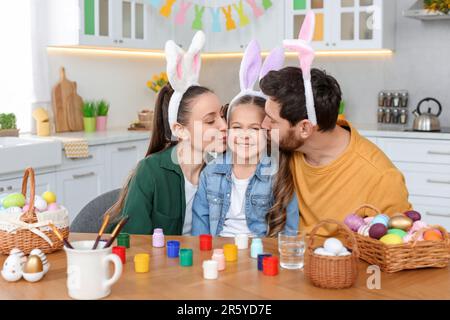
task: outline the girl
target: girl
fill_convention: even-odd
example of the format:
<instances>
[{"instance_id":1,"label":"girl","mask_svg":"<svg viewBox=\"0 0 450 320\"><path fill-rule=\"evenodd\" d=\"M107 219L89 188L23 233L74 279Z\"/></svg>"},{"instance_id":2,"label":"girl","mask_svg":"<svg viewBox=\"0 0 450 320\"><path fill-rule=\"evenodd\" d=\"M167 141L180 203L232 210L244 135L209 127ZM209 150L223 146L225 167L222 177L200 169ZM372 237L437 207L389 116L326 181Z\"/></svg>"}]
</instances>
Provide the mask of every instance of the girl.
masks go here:
<instances>
[{"instance_id":1,"label":"girl","mask_svg":"<svg viewBox=\"0 0 450 320\"><path fill-rule=\"evenodd\" d=\"M123 189L118 201L108 212L114 219L120 215L131 217L123 231L134 234L152 234L155 228L163 228L166 235L190 235L192 226L192 203L197 187L200 172L204 165L204 157L207 152L224 152L226 145L226 124L221 116L221 105L217 96L207 88L196 85L200 68L200 51L204 43L204 34L198 31L187 54L170 41L166 44L166 54L168 66L168 74L170 85L165 86L159 93L155 108L154 126L150 145L145 158L141 161Z\"/></svg>"},{"instance_id":2,"label":"girl","mask_svg":"<svg viewBox=\"0 0 450 320\"><path fill-rule=\"evenodd\" d=\"M258 73L261 66L260 61L261 57L258 44L253 41L248 46L241 65L241 87L242 91L230 104L227 114L229 129L228 137L229 149L227 153L215 160L205 168L201 174L199 188L194 200L193 211L193 235L210 234L217 236L231 237L241 233L259 237L266 236L275 237L280 231L293 232L298 230L299 217L298 206L292 187L287 193L278 192L287 190L283 186L292 185L291 175L274 177L271 171L274 165L273 160L266 155L267 147L267 141L261 125L265 117L265 100L260 92L251 90L257 78L255 74L255 65ZM261 77L271 69L283 64L283 51L275 50L266 60Z\"/></svg>"}]
</instances>

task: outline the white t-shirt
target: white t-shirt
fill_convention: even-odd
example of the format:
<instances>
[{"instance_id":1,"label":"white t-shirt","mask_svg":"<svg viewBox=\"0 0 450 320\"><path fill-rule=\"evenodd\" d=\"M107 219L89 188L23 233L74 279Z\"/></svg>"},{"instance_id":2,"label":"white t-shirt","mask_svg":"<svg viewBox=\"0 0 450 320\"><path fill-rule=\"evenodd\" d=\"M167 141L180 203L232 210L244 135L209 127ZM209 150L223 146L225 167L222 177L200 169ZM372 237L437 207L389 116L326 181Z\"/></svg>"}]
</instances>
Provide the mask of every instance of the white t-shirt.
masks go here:
<instances>
[{"instance_id":1,"label":"white t-shirt","mask_svg":"<svg viewBox=\"0 0 450 320\"><path fill-rule=\"evenodd\" d=\"M198 185L194 185L191 183L185 178L185 197L186 203L185 216L183 228L183 235L191 235L192 227L192 207L194 198L196 193L198 189Z\"/></svg>"},{"instance_id":2,"label":"white t-shirt","mask_svg":"<svg viewBox=\"0 0 450 320\"><path fill-rule=\"evenodd\" d=\"M233 237L239 234L248 234L250 237L252 234L247 225L245 210L245 205L246 193L247 189L250 179L237 179L233 173L232 176L232 181L231 200L230 207L226 215L224 224L220 236L225 237Z\"/></svg>"}]
</instances>

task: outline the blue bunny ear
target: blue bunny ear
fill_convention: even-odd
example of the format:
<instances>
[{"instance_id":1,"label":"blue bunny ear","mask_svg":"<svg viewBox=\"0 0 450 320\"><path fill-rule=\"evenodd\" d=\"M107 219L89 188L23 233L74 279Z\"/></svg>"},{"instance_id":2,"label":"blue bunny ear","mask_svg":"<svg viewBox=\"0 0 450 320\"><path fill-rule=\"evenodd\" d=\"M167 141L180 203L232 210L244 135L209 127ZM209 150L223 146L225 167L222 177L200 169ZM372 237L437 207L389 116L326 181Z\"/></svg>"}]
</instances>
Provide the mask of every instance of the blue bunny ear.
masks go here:
<instances>
[{"instance_id":1,"label":"blue bunny ear","mask_svg":"<svg viewBox=\"0 0 450 320\"><path fill-rule=\"evenodd\" d=\"M242 60L240 68L240 83L241 91L253 89L255 84L258 79L261 68L262 63L261 52L258 42L256 40L252 40L247 47Z\"/></svg>"},{"instance_id":2,"label":"blue bunny ear","mask_svg":"<svg viewBox=\"0 0 450 320\"><path fill-rule=\"evenodd\" d=\"M265 76L271 71L276 71L280 70L283 66L284 65L285 57L284 49L281 47L277 47L273 49L265 60L260 73L260 79L261 79Z\"/></svg>"}]
</instances>

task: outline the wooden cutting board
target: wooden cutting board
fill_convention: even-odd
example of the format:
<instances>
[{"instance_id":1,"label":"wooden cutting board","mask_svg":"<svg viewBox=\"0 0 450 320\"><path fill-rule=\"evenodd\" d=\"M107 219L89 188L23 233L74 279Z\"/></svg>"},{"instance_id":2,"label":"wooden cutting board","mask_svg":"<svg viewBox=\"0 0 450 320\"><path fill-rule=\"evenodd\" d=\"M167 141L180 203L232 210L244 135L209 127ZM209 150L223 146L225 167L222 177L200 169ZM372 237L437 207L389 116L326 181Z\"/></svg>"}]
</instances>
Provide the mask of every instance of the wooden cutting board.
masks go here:
<instances>
[{"instance_id":1,"label":"wooden cutting board","mask_svg":"<svg viewBox=\"0 0 450 320\"><path fill-rule=\"evenodd\" d=\"M60 80L54 87L52 91L52 101L55 123L56 132L81 131L83 130L83 117L82 110L83 100L77 93L77 83L70 81L66 78L65 69L61 67L60 74Z\"/></svg>"}]
</instances>

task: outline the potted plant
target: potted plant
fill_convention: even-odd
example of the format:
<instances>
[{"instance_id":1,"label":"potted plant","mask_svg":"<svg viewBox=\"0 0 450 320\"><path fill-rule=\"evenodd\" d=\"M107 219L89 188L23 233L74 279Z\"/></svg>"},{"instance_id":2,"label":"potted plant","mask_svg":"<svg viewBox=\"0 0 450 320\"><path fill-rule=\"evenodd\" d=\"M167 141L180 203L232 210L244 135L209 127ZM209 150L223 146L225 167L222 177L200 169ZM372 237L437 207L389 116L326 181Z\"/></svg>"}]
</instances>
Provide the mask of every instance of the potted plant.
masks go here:
<instances>
[{"instance_id":1,"label":"potted plant","mask_svg":"<svg viewBox=\"0 0 450 320\"><path fill-rule=\"evenodd\" d=\"M83 117L84 127L85 132L95 132L96 128L96 117L95 119L96 114L96 110L95 103L91 101L84 101L82 109L83 113Z\"/></svg>"},{"instance_id":2,"label":"potted plant","mask_svg":"<svg viewBox=\"0 0 450 320\"><path fill-rule=\"evenodd\" d=\"M106 131L107 123L107 117L109 109L109 104L108 102L104 100L100 100L96 105L96 115L97 113L96 122L96 130L99 131Z\"/></svg>"},{"instance_id":3,"label":"potted plant","mask_svg":"<svg viewBox=\"0 0 450 320\"><path fill-rule=\"evenodd\" d=\"M424 0L425 8L431 11L437 11L441 12L445 14L449 14L450 10L450 0Z\"/></svg>"},{"instance_id":4,"label":"potted plant","mask_svg":"<svg viewBox=\"0 0 450 320\"><path fill-rule=\"evenodd\" d=\"M0 136L9 136L18 137L19 133L19 131L16 126L16 118L15 114L11 113L7 114L5 113L1 113L0 116Z\"/></svg>"}]
</instances>

